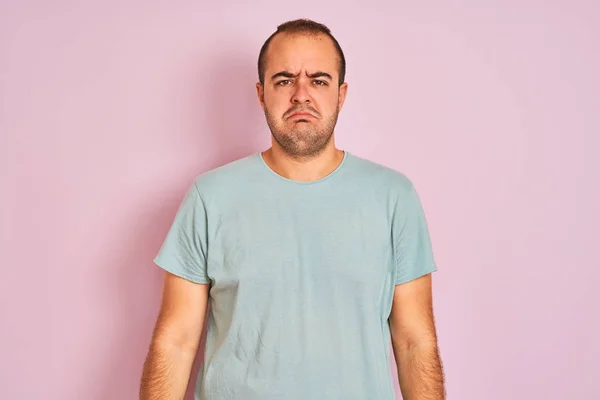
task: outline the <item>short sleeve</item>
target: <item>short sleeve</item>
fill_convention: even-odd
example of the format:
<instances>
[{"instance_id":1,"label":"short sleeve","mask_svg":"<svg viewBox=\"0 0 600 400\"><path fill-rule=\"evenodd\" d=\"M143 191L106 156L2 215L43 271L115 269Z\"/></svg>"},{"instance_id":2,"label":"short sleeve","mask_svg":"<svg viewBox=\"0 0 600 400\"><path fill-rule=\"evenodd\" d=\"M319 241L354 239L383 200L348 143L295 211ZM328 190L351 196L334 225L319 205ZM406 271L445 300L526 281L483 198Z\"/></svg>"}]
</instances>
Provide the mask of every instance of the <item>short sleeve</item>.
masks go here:
<instances>
[{"instance_id":1,"label":"short sleeve","mask_svg":"<svg viewBox=\"0 0 600 400\"><path fill-rule=\"evenodd\" d=\"M395 266L394 280L396 285L405 283L437 270L434 258L430 236L423 208L419 197L412 183L410 189L399 196L394 211L392 226L392 235L396 265Z\"/></svg>"},{"instance_id":2,"label":"short sleeve","mask_svg":"<svg viewBox=\"0 0 600 400\"><path fill-rule=\"evenodd\" d=\"M205 207L194 182L186 194L176 214L175 218L157 255L154 260L155 264L169 272L196 283L211 283L207 273L207 220Z\"/></svg>"}]
</instances>

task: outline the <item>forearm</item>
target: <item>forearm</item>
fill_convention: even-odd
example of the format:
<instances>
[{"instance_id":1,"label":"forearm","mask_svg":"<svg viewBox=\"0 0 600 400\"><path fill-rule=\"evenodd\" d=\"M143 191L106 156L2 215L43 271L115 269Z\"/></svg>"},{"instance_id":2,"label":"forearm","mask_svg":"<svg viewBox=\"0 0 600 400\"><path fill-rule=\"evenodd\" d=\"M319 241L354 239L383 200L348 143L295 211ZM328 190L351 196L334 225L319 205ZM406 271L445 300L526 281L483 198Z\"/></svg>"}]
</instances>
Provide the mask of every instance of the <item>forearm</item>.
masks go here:
<instances>
[{"instance_id":1,"label":"forearm","mask_svg":"<svg viewBox=\"0 0 600 400\"><path fill-rule=\"evenodd\" d=\"M153 341L152 343L144 365L140 389L140 400L180 400L184 399L188 384L192 367L195 357L195 352L189 350L185 350L180 347L158 341Z\"/></svg>"},{"instance_id":2,"label":"forearm","mask_svg":"<svg viewBox=\"0 0 600 400\"><path fill-rule=\"evenodd\" d=\"M445 393L442 363L439 354L438 348L436 344L420 344L394 349L398 371L399 382L402 394L404 400L445 400Z\"/></svg>"}]
</instances>

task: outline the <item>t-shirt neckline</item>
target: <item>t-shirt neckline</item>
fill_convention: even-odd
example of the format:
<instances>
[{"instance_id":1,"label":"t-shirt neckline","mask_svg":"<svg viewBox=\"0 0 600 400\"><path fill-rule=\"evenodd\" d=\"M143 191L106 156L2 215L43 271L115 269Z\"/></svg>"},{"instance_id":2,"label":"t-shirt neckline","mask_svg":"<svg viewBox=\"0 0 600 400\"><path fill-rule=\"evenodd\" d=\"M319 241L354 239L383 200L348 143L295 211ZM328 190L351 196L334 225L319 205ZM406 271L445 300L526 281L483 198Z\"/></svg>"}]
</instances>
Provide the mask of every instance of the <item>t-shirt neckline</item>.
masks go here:
<instances>
[{"instance_id":1,"label":"t-shirt neckline","mask_svg":"<svg viewBox=\"0 0 600 400\"><path fill-rule=\"evenodd\" d=\"M299 185L312 185L320 183L326 181L330 179L340 171L345 164L350 154L347 150L342 150L344 154L342 160L334 170L327 175L319 179L311 181L300 181L287 178L281 175L276 172L267 164L262 155L262 151L257 153L257 156L260 160L262 164L267 170L270 174L283 181L289 183Z\"/></svg>"}]
</instances>

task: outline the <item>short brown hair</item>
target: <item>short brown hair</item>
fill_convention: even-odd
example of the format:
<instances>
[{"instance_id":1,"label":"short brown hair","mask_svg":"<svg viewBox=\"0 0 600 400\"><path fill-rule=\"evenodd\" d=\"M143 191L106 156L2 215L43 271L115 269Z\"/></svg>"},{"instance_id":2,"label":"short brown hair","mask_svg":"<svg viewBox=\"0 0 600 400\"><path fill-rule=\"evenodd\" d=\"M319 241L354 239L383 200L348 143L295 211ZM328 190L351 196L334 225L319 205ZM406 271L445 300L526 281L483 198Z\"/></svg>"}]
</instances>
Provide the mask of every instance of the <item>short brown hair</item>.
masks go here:
<instances>
[{"instance_id":1,"label":"short brown hair","mask_svg":"<svg viewBox=\"0 0 600 400\"><path fill-rule=\"evenodd\" d=\"M266 55L270 43L274 36L280 33L301 34L323 34L327 36L332 40L339 58L339 76L338 85L344 84L346 69L346 63L344 54L338 42L332 34L329 28L323 24L307 19L296 19L279 25L274 33L270 35L263 45L260 51L258 61L258 72L260 84L264 86Z\"/></svg>"}]
</instances>

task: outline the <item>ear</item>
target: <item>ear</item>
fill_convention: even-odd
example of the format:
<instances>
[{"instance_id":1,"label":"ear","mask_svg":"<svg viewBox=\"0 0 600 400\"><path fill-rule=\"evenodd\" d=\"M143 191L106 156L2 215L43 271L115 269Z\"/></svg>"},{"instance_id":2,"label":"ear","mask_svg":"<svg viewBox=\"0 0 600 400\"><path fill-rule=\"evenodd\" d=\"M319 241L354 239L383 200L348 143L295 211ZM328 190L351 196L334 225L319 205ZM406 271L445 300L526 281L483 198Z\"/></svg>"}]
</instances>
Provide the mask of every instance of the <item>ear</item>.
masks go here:
<instances>
[{"instance_id":1,"label":"ear","mask_svg":"<svg viewBox=\"0 0 600 400\"><path fill-rule=\"evenodd\" d=\"M264 86L259 82L256 83L257 96L260 104L264 111L265 106L264 103Z\"/></svg>"},{"instance_id":2,"label":"ear","mask_svg":"<svg viewBox=\"0 0 600 400\"><path fill-rule=\"evenodd\" d=\"M339 109L341 110L345 101L347 93L348 88L348 84L349 83L345 82L343 84L339 86L338 93L338 101Z\"/></svg>"}]
</instances>

